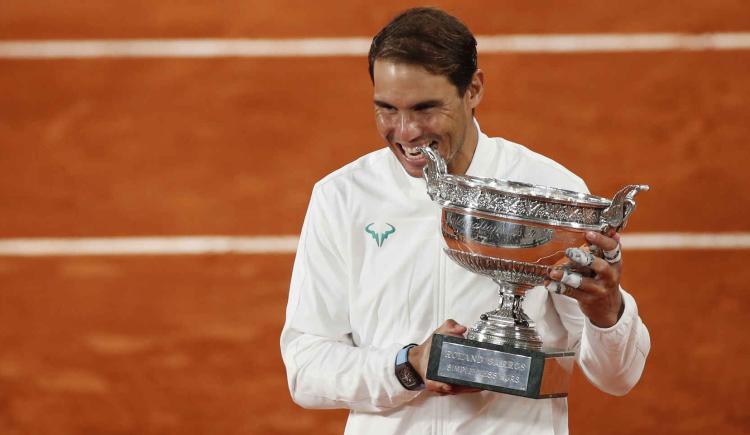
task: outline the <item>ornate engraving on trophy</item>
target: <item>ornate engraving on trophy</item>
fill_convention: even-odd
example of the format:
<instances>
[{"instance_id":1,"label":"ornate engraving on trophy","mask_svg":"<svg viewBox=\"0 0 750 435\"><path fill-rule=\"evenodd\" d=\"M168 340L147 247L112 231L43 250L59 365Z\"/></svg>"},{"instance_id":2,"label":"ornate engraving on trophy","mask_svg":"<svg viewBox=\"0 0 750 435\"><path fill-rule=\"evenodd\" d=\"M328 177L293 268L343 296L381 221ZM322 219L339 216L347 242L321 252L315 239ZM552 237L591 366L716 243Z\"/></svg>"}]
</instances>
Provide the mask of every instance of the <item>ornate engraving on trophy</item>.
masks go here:
<instances>
[{"instance_id":1,"label":"ornate engraving on trophy","mask_svg":"<svg viewBox=\"0 0 750 435\"><path fill-rule=\"evenodd\" d=\"M552 229L536 227L515 223L478 218L468 219L466 215L446 210L446 226L451 229L452 233L444 234L448 237L453 237L461 241L474 241L488 246L512 248L527 248L539 246L552 240L554 233Z\"/></svg>"},{"instance_id":2,"label":"ornate engraving on trophy","mask_svg":"<svg viewBox=\"0 0 750 435\"><path fill-rule=\"evenodd\" d=\"M453 343L444 343L438 370L438 375L474 382L521 390L525 389L528 383L531 357L496 351Z\"/></svg>"}]
</instances>

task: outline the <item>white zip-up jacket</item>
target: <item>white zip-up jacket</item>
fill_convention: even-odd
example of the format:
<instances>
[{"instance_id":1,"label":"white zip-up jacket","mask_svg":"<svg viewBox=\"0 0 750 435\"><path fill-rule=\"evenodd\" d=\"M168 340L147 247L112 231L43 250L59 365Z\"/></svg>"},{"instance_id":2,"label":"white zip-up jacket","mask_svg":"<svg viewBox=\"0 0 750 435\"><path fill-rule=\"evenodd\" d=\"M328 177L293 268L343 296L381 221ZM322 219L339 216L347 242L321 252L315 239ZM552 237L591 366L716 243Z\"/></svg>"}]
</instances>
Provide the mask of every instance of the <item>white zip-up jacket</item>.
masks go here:
<instances>
[{"instance_id":1,"label":"white zip-up jacket","mask_svg":"<svg viewBox=\"0 0 750 435\"><path fill-rule=\"evenodd\" d=\"M490 279L466 271L445 256L439 227L439 207L427 197L424 180L408 176L387 147L369 154L327 176L315 185L301 234L292 277L285 324L281 336L281 348L293 401L306 408L350 408L346 434L567 434L567 398L537 400L485 391L444 397L427 391L407 391L395 377L395 356L407 343L421 343L449 317L468 327L498 304L497 287ZM528 291L523 309L534 320L546 346L576 350L578 366L593 384L609 394L622 395L628 392L640 378L650 346L649 333L639 317L635 300L623 290L625 309L619 321L608 329L597 328L583 315L576 300L550 293L541 286ZM500 138L489 138L480 132L477 147L467 175L507 179L586 192L585 182L558 164L519 145Z\"/></svg>"}]
</instances>

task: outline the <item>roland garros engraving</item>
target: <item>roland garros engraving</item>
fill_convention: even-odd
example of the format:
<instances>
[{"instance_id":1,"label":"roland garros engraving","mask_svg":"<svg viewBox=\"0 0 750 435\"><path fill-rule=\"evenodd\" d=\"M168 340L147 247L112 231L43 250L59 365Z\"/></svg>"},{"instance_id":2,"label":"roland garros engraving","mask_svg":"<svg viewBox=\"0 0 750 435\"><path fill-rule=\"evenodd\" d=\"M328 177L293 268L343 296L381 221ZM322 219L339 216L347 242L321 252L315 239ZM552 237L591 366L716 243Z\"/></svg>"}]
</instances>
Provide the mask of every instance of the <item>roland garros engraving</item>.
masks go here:
<instances>
[{"instance_id":1,"label":"roland garros engraving","mask_svg":"<svg viewBox=\"0 0 750 435\"><path fill-rule=\"evenodd\" d=\"M554 230L516 223L497 221L482 218L466 219L466 215L448 211L446 215L447 226L452 230L454 234L443 234L447 237L452 237L464 241L468 240L475 241L488 246L512 248L526 248L539 246L553 240Z\"/></svg>"},{"instance_id":2,"label":"roland garros engraving","mask_svg":"<svg viewBox=\"0 0 750 435\"><path fill-rule=\"evenodd\" d=\"M438 371L438 375L473 382L518 390L523 390L527 387L530 369L531 358L527 356L514 354L481 348L462 345L456 343L444 342L442 349Z\"/></svg>"}]
</instances>

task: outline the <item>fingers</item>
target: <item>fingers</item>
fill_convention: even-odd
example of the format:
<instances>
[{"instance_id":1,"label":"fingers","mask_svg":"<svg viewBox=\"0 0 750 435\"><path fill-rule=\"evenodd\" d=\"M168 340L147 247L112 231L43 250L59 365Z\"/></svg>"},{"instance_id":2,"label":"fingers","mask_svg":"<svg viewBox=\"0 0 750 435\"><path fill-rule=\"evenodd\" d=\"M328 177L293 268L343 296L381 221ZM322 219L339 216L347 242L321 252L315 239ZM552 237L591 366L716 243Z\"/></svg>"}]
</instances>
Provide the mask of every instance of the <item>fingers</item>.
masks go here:
<instances>
[{"instance_id":1,"label":"fingers","mask_svg":"<svg viewBox=\"0 0 750 435\"><path fill-rule=\"evenodd\" d=\"M431 391L443 396L448 395L454 395L472 393L483 391L481 389L477 388L459 385L453 385L435 381L427 380L426 385L426 390Z\"/></svg>"},{"instance_id":2,"label":"fingers","mask_svg":"<svg viewBox=\"0 0 750 435\"><path fill-rule=\"evenodd\" d=\"M603 250L607 251L615 249L619 244L619 234L614 233L611 237L595 232L591 231L587 231L585 236L588 241L592 244L597 246Z\"/></svg>"},{"instance_id":3,"label":"fingers","mask_svg":"<svg viewBox=\"0 0 750 435\"><path fill-rule=\"evenodd\" d=\"M409 361L425 382L425 385L428 390L441 394L459 394L454 391L455 386L427 379L426 374L429 357L431 350L432 335L423 342L417 346L411 348L408 354ZM462 337L467 328L452 319L448 319L433 333L451 336Z\"/></svg>"},{"instance_id":4,"label":"fingers","mask_svg":"<svg viewBox=\"0 0 750 435\"><path fill-rule=\"evenodd\" d=\"M621 254L621 249L619 243L614 249L610 250L604 250L603 255L604 259L609 263L614 265L620 263L622 259Z\"/></svg>"},{"instance_id":5,"label":"fingers","mask_svg":"<svg viewBox=\"0 0 750 435\"><path fill-rule=\"evenodd\" d=\"M591 267L594 260L594 255L589 251L579 248L567 248L565 253L568 258L574 262L584 267Z\"/></svg>"},{"instance_id":6,"label":"fingers","mask_svg":"<svg viewBox=\"0 0 750 435\"><path fill-rule=\"evenodd\" d=\"M615 288L619 286L619 267L614 267L606 261L593 255L588 250L580 248L567 248L566 255L571 261L573 267L556 267L551 270L549 276L551 280L545 287L551 292L571 297L581 301L588 301L590 296L600 296L606 293L608 288Z\"/></svg>"},{"instance_id":7,"label":"fingers","mask_svg":"<svg viewBox=\"0 0 750 435\"><path fill-rule=\"evenodd\" d=\"M574 287L561 281L564 271L556 271L549 274L552 279L546 286L546 289L552 293L559 294L573 298L582 302L586 302L590 301L592 297L605 291L597 282L595 279L583 277L580 278L580 283L578 287ZM573 275L581 275L573 273Z\"/></svg>"},{"instance_id":8,"label":"fingers","mask_svg":"<svg viewBox=\"0 0 750 435\"><path fill-rule=\"evenodd\" d=\"M425 372L427 364L427 359L429 352L431 336L423 343L424 349L419 350L425 352L421 354L418 371L425 380L425 386L428 391L434 392L440 395L453 395L477 392L482 390L475 388L450 384L426 379ZM452 319L447 319L434 333L445 335L461 337L466 332L467 328ZM411 350L416 349L421 346L417 346Z\"/></svg>"},{"instance_id":9,"label":"fingers","mask_svg":"<svg viewBox=\"0 0 750 435\"><path fill-rule=\"evenodd\" d=\"M589 251L579 248L568 248L566 251L566 256L572 260L576 264L584 268L589 269L594 272L588 276L594 275L598 278L605 280L611 280L616 278L617 270L613 269L608 261L595 256ZM576 282L566 282L564 276L561 281L576 288L581 287L578 285L574 285ZM576 270L576 272L585 273L585 270ZM568 278L574 280L576 278Z\"/></svg>"},{"instance_id":10,"label":"fingers","mask_svg":"<svg viewBox=\"0 0 750 435\"><path fill-rule=\"evenodd\" d=\"M462 336L466 332L467 328L459 323L452 319L447 319L435 332L445 335L458 336Z\"/></svg>"},{"instance_id":11,"label":"fingers","mask_svg":"<svg viewBox=\"0 0 750 435\"><path fill-rule=\"evenodd\" d=\"M602 255L605 261L610 264L619 266L622 261L620 239L620 235L612 230L608 236L594 232L586 232L586 239L591 243L597 246L601 249Z\"/></svg>"},{"instance_id":12,"label":"fingers","mask_svg":"<svg viewBox=\"0 0 750 435\"><path fill-rule=\"evenodd\" d=\"M564 269L563 274L560 278L560 282L570 287L577 289L581 286L583 279L582 273L572 272Z\"/></svg>"},{"instance_id":13,"label":"fingers","mask_svg":"<svg viewBox=\"0 0 750 435\"><path fill-rule=\"evenodd\" d=\"M447 395L452 394L453 390L453 386L448 384L436 381L426 380L425 386L427 390L443 395Z\"/></svg>"},{"instance_id":14,"label":"fingers","mask_svg":"<svg viewBox=\"0 0 750 435\"><path fill-rule=\"evenodd\" d=\"M446 384L447 390L441 391L437 394L444 395L454 395L474 393L482 391L481 389L467 386Z\"/></svg>"},{"instance_id":15,"label":"fingers","mask_svg":"<svg viewBox=\"0 0 750 435\"><path fill-rule=\"evenodd\" d=\"M577 300L581 309L594 325L601 327L607 327L613 325L618 321L623 305L619 284L622 271L622 257L620 245L620 236L613 231L609 231L606 235L594 232L587 232L585 236L590 246L579 248L570 248L566 250L566 257L570 260L568 264L562 266L556 265L550 269L549 277L551 281L546 286L550 292L564 295Z\"/></svg>"}]
</instances>

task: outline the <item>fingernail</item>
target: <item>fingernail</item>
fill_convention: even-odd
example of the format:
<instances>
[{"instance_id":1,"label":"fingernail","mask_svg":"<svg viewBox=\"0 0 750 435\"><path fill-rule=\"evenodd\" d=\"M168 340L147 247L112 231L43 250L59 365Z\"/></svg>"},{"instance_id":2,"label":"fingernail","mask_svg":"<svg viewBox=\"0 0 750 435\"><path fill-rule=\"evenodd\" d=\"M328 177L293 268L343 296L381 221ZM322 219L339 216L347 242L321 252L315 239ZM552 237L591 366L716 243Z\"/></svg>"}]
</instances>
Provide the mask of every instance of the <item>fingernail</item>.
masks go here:
<instances>
[{"instance_id":1,"label":"fingernail","mask_svg":"<svg viewBox=\"0 0 750 435\"><path fill-rule=\"evenodd\" d=\"M590 241L596 240L595 239L597 234L591 231L587 231L585 235L586 239Z\"/></svg>"}]
</instances>

